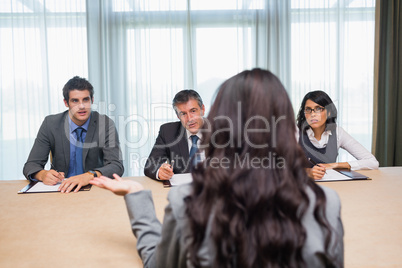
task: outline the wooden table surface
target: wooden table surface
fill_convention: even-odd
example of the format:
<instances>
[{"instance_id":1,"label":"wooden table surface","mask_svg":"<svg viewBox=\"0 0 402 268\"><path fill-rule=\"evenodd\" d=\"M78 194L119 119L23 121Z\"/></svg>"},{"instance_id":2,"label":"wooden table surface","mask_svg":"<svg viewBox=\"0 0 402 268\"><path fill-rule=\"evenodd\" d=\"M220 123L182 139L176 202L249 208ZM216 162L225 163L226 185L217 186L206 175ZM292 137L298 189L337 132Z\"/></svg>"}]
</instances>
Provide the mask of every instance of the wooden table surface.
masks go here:
<instances>
[{"instance_id":1,"label":"wooden table surface","mask_svg":"<svg viewBox=\"0 0 402 268\"><path fill-rule=\"evenodd\" d=\"M402 267L402 167L389 167L376 170L360 170L358 172L370 177L372 180L336 182L321 182L320 184L331 188L337 191L341 199L342 206L342 210L341 214L345 233L344 239L345 253L345 267Z\"/></svg>"},{"instance_id":2,"label":"wooden table surface","mask_svg":"<svg viewBox=\"0 0 402 268\"><path fill-rule=\"evenodd\" d=\"M29 182L18 180L14 181L0 181L0 267L143 267L136 250L136 240L131 231L124 199L105 190L94 187L89 191L70 194L52 193L30 194L16 194ZM345 232L344 242L345 246L345 267L402 267L402 167L393 167L370 171L358 171L373 179L364 181L324 182L319 183L337 191L342 201L342 216ZM126 179L135 180L141 183L148 189L152 190L156 212L162 222L168 188L163 188L161 183L145 177L131 177Z\"/></svg>"}]
</instances>

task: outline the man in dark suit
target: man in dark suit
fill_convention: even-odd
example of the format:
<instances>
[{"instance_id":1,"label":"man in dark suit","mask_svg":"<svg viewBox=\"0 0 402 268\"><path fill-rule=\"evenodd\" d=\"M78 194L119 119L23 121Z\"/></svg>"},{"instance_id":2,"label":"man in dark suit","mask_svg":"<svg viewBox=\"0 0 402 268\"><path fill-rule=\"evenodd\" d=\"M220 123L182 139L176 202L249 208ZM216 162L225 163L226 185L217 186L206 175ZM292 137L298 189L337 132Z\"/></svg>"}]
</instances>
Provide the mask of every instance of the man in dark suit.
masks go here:
<instances>
[{"instance_id":1,"label":"man in dark suit","mask_svg":"<svg viewBox=\"0 0 402 268\"><path fill-rule=\"evenodd\" d=\"M64 102L68 110L58 114L47 116L41 126L27 161L24 166L23 173L28 180L41 181L47 185L54 185L61 182L60 191L68 193L75 187L75 193L83 186L87 185L92 178L104 175L110 177L115 173L121 176L124 170L118 135L114 122L108 117L91 110L94 92L93 87L86 79L76 76L68 81L63 89ZM51 170L43 170L48 160L49 153L51 153Z\"/></svg>"},{"instance_id":2,"label":"man in dark suit","mask_svg":"<svg viewBox=\"0 0 402 268\"><path fill-rule=\"evenodd\" d=\"M204 123L203 117L205 110L201 97L195 90L182 90L175 95L172 105L180 122L167 123L161 126L158 137L145 165L144 171L145 175L153 179L162 180L168 180L176 173L185 173L190 172L192 156L194 149L199 146L202 135L200 129Z\"/></svg>"}]
</instances>

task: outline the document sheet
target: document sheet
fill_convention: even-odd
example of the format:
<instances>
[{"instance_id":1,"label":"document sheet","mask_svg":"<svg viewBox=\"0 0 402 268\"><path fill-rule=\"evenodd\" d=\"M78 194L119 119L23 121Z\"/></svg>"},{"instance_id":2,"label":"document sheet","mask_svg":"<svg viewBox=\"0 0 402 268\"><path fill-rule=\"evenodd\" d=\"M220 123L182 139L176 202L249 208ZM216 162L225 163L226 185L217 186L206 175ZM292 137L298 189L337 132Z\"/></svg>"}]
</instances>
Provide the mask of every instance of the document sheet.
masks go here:
<instances>
[{"instance_id":1,"label":"document sheet","mask_svg":"<svg viewBox=\"0 0 402 268\"><path fill-rule=\"evenodd\" d=\"M55 192L59 192L58 188L60 187L61 183L57 183L56 185L46 185L42 182L38 181L39 182L31 182L26 186L18 192L19 194L32 193L38 193ZM88 191L90 190L92 185L88 184L88 185L81 187L79 191ZM75 187L71 190L74 191L76 187Z\"/></svg>"},{"instance_id":2,"label":"document sheet","mask_svg":"<svg viewBox=\"0 0 402 268\"><path fill-rule=\"evenodd\" d=\"M38 182L28 190L26 191L27 193L40 192L57 192L59 187L60 187L61 183L57 183L56 185L46 185L42 182Z\"/></svg>"},{"instance_id":3,"label":"document sheet","mask_svg":"<svg viewBox=\"0 0 402 268\"><path fill-rule=\"evenodd\" d=\"M353 179L349 177L342 174L335 170L331 169L327 169L326 172L326 173L322 179L321 180L317 180L317 182L324 181L340 181L347 180L351 180Z\"/></svg>"},{"instance_id":4,"label":"document sheet","mask_svg":"<svg viewBox=\"0 0 402 268\"><path fill-rule=\"evenodd\" d=\"M192 177L191 173L184 173L182 174L174 174L170 180L171 187L172 186L177 186L182 184L186 184L192 182Z\"/></svg>"}]
</instances>

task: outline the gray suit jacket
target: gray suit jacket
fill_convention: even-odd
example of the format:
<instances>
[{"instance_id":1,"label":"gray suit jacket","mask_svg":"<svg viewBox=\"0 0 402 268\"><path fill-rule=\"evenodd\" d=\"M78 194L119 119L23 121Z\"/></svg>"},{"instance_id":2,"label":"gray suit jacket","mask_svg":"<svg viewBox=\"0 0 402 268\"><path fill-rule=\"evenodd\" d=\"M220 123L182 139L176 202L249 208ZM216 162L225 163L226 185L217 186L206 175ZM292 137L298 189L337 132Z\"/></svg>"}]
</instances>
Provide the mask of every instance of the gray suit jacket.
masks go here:
<instances>
[{"instance_id":1,"label":"gray suit jacket","mask_svg":"<svg viewBox=\"0 0 402 268\"><path fill-rule=\"evenodd\" d=\"M174 174L186 173L190 172L189 150L188 146L186 130L185 129L180 122L173 122L164 124L160 128L160 130L154 146L146 162L144 170L144 174L152 179L156 179L156 173L160 166L168 160L169 164L173 159L175 162L173 168Z\"/></svg>"},{"instance_id":2,"label":"gray suit jacket","mask_svg":"<svg viewBox=\"0 0 402 268\"><path fill-rule=\"evenodd\" d=\"M121 176L124 170L119 142L118 134L113 121L105 115L101 115L97 112L92 111L87 133L84 144L83 153L83 162L84 172L91 170L97 170L107 177L111 177L115 173ZM43 169L49 157L49 152L52 152L53 166L59 171L67 174L70 160L70 141L68 115L68 111L61 113L47 116L41 125L27 161L24 166L23 170L24 176L28 179L33 174Z\"/></svg>"},{"instance_id":3,"label":"gray suit jacket","mask_svg":"<svg viewBox=\"0 0 402 268\"><path fill-rule=\"evenodd\" d=\"M164 221L163 225L157 220L150 190L146 190L126 195L125 199L130 219L133 232L137 239L137 249L145 267L192 267L189 262L187 249L191 238L188 221L185 211L186 207L183 199L188 196L191 190L191 185L182 185L182 186L171 188L168 197L169 203L165 209ZM310 200L310 206L303 219L302 223L307 233L306 241L303 250L303 257L308 267L326 267L325 260L327 256L324 255L324 238L323 231L314 219L313 210L315 203L315 196L309 188L308 193ZM338 195L334 190L322 186L327 199L326 216L333 229L331 234L330 257L335 260L334 267L343 267L343 228L340 216L340 201ZM207 234L202 246L198 254L200 258L202 267L211 267L214 259L214 246L211 240L208 236L211 230L207 227Z\"/></svg>"}]
</instances>

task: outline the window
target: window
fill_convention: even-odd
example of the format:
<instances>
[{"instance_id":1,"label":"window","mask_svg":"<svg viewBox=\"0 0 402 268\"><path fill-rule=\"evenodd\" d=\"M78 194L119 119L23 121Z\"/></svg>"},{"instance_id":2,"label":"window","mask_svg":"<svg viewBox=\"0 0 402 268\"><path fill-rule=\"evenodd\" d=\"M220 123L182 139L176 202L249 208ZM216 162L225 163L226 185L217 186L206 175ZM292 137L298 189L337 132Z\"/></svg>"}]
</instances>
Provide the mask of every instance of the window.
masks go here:
<instances>
[{"instance_id":1,"label":"window","mask_svg":"<svg viewBox=\"0 0 402 268\"><path fill-rule=\"evenodd\" d=\"M61 90L66 81L76 75L88 78L95 88L95 102L92 109L109 115L115 122L118 129L124 158L125 176L142 175L145 162L154 143L161 123L178 120L170 104L178 90L189 88L197 90L203 98L207 112L219 85L226 79L245 69L256 67L267 68L280 77L288 92L296 113L303 97L308 91L320 89L326 91L335 102L339 112L338 123L367 148L371 148L375 0L219 0L176 0L166 1L154 0L142 1L134 0L76 1L58 0L13 0L0 2L0 68L1 104L1 179L23 178L21 172L41 123L46 115L65 111ZM339 160L350 159L344 153Z\"/></svg>"},{"instance_id":2,"label":"window","mask_svg":"<svg viewBox=\"0 0 402 268\"><path fill-rule=\"evenodd\" d=\"M328 93L334 102L338 110L338 124L342 127L369 150L371 149L372 127L372 120L374 53L374 18L375 12L374 1L335 1L294 1L292 3L292 33L291 38L292 68L292 82L291 99L297 112L302 99L308 91L317 90L322 90ZM341 150L338 161L353 160L352 156Z\"/></svg>"},{"instance_id":3,"label":"window","mask_svg":"<svg viewBox=\"0 0 402 268\"><path fill-rule=\"evenodd\" d=\"M1 102L0 108L1 120L0 142L1 146L1 179L12 179L23 178L22 169L41 123L45 116L66 110L62 99L62 87L68 79L75 75L88 76L85 1L59 1L23 1L13 0L0 2L0 72Z\"/></svg>"}]
</instances>

